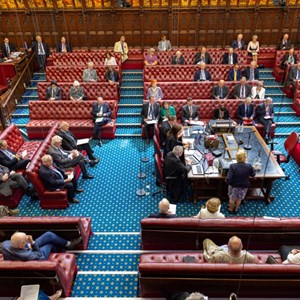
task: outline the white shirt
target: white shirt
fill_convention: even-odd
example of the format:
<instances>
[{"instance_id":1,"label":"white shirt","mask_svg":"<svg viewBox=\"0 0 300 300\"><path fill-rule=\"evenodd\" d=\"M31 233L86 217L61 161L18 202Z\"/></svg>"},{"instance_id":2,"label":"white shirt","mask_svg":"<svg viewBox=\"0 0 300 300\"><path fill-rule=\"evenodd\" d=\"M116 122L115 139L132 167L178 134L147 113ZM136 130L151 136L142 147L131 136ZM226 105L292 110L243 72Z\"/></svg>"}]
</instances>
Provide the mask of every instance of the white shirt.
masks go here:
<instances>
[{"instance_id":1,"label":"white shirt","mask_svg":"<svg viewBox=\"0 0 300 300\"><path fill-rule=\"evenodd\" d=\"M109 59L105 58L104 65L117 65L116 60L114 57L112 57Z\"/></svg>"},{"instance_id":2,"label":"white shirt","mask_svg":"<svg viewBox=\"0 0 300 300\"><path fill-rule=\"evenodd\" d=\"M298 253L294 255L291 253L290 252L287 258L283 263L284 264L300 264L300 253Z\"/></svg>"}]
</instances>

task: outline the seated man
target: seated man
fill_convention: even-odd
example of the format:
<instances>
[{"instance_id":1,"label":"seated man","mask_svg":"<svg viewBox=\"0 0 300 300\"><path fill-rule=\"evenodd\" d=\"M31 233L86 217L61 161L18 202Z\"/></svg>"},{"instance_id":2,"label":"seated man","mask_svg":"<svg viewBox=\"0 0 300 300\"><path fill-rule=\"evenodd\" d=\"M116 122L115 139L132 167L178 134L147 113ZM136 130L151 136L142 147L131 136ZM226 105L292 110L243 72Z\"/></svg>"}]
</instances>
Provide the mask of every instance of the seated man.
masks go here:
<instances>
[{"instance_id":1,"label":"seated man","mask_svg":"<svg viewBox=\"0 0 300 300\"><path fill-rule=\"evenodd\" d=\"M158 50L161 51L168 51L172 50L171 44L169 39L168 41L166 38L166 36L164 33L161 37L161 41L159 41L158 46Z\"/></svg>"},{"instance_id":2,"label":"seated man","mask_svg":"<svg viewBox=\"0 0 300 300\"><path fill-rule=\"evenodd\" d=\"M289 50L291 48L291 44L289 40L289 36L288 34L284 34L282 39L279 44L277 48L277 50Z\"/></svg>"},{"instance_id":3,"label":"seated man","mask_svg":"<svg viewBox=\"0 0 300 300\"><path fill-rule=\"evenodd\" d=\"M149 101L149 102L143 104L141 112L141 124L144 124L145 128L146 138L147 145L150 141L150 129L152 128L154 129L155 122L148 124L149 121L155 121L157 122L159 118L160 107L159 103L157 103L154 97L155 96L150 96Z\"/></svg>"},{"instance_id":4,"label":"seated man","mask_svg":"<svg viewBox=\"0 0 300 300\"><path fill-rule=\"evenodd\" d=\"M111 84L115 84L119 85L119 75L118 71L115 70L113 66L109 66L108 65L107 70L105 74L105 79Z\"/></svg>"},{"instance_id":5,"label":"seated man","mask_svg":"<svg viewBox=\"0 0 300 300\"><path fill-rule=\"evenodd\" d=\"M281 65L281 69L285 70L287 67L287 66L291 64L292 65L297 63L297 56L295 54L295 50L293 46L287 53L286 52L282 59Z\"/></svg>"},{"instance_id":6,"label":"seated man","mask_svg":"<svg viewBox=\"0 0 300 300\"><path fill-rule=\"evenodd\" d=\"M6 167L10 170L15 170L13 171L26 169L27 165L30 163L30 159L26 159L24 158L20 155L15 153L15 152L8 148L7 142L4 140L0 140L0 164Z\"/></svg>"},{"instance_id":7,"label":"seated man","mask_svg":"<svg viewBox=\"0 0 300 300\"><path fill-rule=\"evenodd\" d=\"M154 48L150 48L149 52L145 57L144 61L144 65L157 65L158 63L158 58L156 54L155 55L155 50Z\"/></svg>"},{"instance_id":8,"label":"seated man","mask_svg":"<svg viewBox=\"0 0 300 300\"><path fill-rule=\"evenodd\" d=\"M218 246L210 239L205 239L203 242L203 251L204 249L203 255L205 260L210 263L231 263L236 264L253 263L257 263L257 258L245 250L243 250L243 245L241 240L237 236L233 236L228 240L228 245Z\"/></svg>"},{"instance_id":9,"label":"seated man","mask_svg":"<svg viewBox=\"0 0 300 300\"><path fill-rule=\"evenodd\" d=\"M244 99L248 97L251 97L251 87L248 83L247 85L246 78L244 77L242 77L240 81L241 82L236 85L235 86L233 92L233 97L236 99Z\"/></svg>"},{"instance_id":10,"label":"seated man","mask_svg":"<svg viewBox=\"0 0 300 300\"><path fill-rule=\"evenodd\" d=\"M44 155L42 158L42 163L40 167L39 174L40 178L44 185L47 190L54 191L66 189L67 191L67 198L69 202L78 204L80 200L74 199L75 193L80 193L85 190L78 188L76 176L73 176L73 179L69 178L64 170L53 165L53 158L49 155Z\"/></svg>"},{"instance_id":11,"label":"seated man","mask_svg":"<svg viewBox=\"0 0 300 300\"><path fill-rule=\"evenodd\" d=\"M72 87L70 89L70 99L74 101L77 101L82 100L86 98L84 92L83 88L81 87L79 82L75 80Z\"/></svg>"},{"instance_id":12,"label":"seated man","mask_svg":"<svg viewBox=\"0 0 300 300\"><path fill-rule=\"evenodd\" d=\"M122 57L122 62L126 61L128 58L128 46L126 42L125 41L125 36L121 36L120 41L116 42L114 46L114 52L117 53L121 53Z\"/></svg>"},{"instance_id":13,"label":"seated man","mask_svg":"<svg viewBox=\"0 0 300 300\"><path fill-rule=\"evenodd\" d=\"M83 81L86 82L95 82L99 80L98 77L97 72L94 68L93 70L94 63L92 62L88 62L88 68L83 71Z\"/></svg>"},{"instance_id":14,"label":"seated man","mask_svg":"<svg viewBox=\"0 0 300 300\"><path fill-rule=\"evenodd\" d=\"M158 206L159 210L159 212L158 213L154 213L149 215L148 218L176 218L176 214L172 214L172 212L170 210L170 205L169 201L165 198L160 201Z\"/></svg>"},{"instance_id":15,"label":"seated man","mask_svg":"<svg viewBox=\"0 0 300 300\"><path fill-rule=\"evenodd\" d=\"M69 151L63 150L61 146L62 144L62 139L60 136L56 135L51 139L51 144L48 150L48 154L52 156L53 160L58 167L64 169L68 169L76 166L79 165L82 173L82 178L85 179L92 179L93 177L92 175L88 174L85 164L84 160L84 156L81 154L76 150Z\"/></svg>"},{"instance_id":16,"label":"seated man","mask_svg":"<svg viewBox=\"0 0 300 300\"><path fill-rule=\"evenodd\" d=\"M211 79L211 74L206 69L206 64L204 62L200 62L199 64L200 66L200 70L197 70L195 73L194 77L194 81L210 81Z\"/></svg>"},{"instance_id":17,"label":"seated man","mask_svg":"<svg viewBox=\"0 0 300 300\"><path fill-rule=\"evenodd\" d=\"M73 249L82 241L82 237L79 237L71 241L68 241L54 233L48 231L40 236L34 241L31 235L27 235L23 232L17 232L12 235L10 240L7 240L2 243L2 251L4 260L21 261L46 260L49 258L51 252L56 252L61 249L65 249L69 250Z\"/></svg>"},{"instance_id":18,"label":"seated man","mask_svg":"<svg viewBox=\"0 0 300 300\"><path fill-rule=\"evenodd\" d=\"M109 106L106 102L103 102L103 98L104 97L101 96L97 97L97 102L93 103L92 109L92 113L94 125L93 132L93 138L99 140L99 144L100 148L102 146L101 133L101 127L110 122L111 120L110 115L111 117L111 110Z\"/></svg>"},{"instance_id":19,"label":"seated man","mask_svg":"<svg viewBox=\"0 0 300 300\"><path fill-rule=\"evenodd\" d=\"M243 39L243 34L238 34L237 39L232 42L232 48L235 50L246 50L246 48L247 48Z\"/></svg>"},{"instance_id":20,"label":"seated man","mask_svg":"<svg viewBox=\"0 0 300 300\"><path fill-rule=\"evenodd\" d=\"M65 37L61 37L61 41L57 44L56 49L57 52L59 53L63 53L72 52L72 49L71 44L66 42L66 38Z\"/></svg>"},{"instance_id":21,"label":"seated man","mask_svg":"<svg viewBox=\"0 0 300 300\"><path fill-rule=\"evenodd\" d=\"M78 146L78 142L75 136L69 130L69 124L66 122L61 122L60 127L60 128L57 133L62 139L62 148L65 150L69 150L69 151L73 150L86 151L89 161L90 166L93 166L99 163L99 159L98 159L93 155L93 151L91 148L89 143L79 144Z\"/></svg>"},{"instance_id":22,"label":"seated man","mask_svg":"<svg viewBox=\"0 0 300 300\"><path fill-rule=\"evenodd\" d=\"M214 119L219 120L228 120L230 119L230 115L228 109L227 109L225 104L220 104L214 111Z\"/></svg>"},{"instance_id":23,"label":"seated man","mask_svg":"<svg viewBox=\"0 0 300 300\"><path fill-rule=\"evenodd\" d=\"M213 87L212 94L212 98L215 99L228 99L229 97L229 90L227 86L225 86L225 82L224 80L220 80L218 84Z\"/></svg>"},{"instance_id":24,"label":"seated man","mask_svg":"<svg viewBox=\"0 0 300 300\"><path fill-rule=\"evenodd\" d=\"M198 121L200 117L199 115L199 111L198 106L194 105L193 104L193 100L190 96L188 99L187 97L187 104L182 107L181 116L182 121L184 126L189 126L191 121Z\"/></svg>"},{"instance_id":25,"label":"seated man","mask_svg":"<svg viewBox=\"0 0 300 300\"><path fill-rule=\"evenodd\" d=\"M174 56L173 57L172 55L171 64L176 65L183 65L184 63L184 57L183 57L181 52L179 50L177 51L176 52Z\"/></svg>"},{"instance_id":26,"label":"seated man","mask_svg":"<svg viewBox=\"0 0 300 300\"><path fill-rule=\"evenodd\" d=\"M300 264L300 247L298 246L294 246L284 245L280 247L279 251L283 262L281 263L286 264Z\"/></svg>"},{"instance_id":27,"label":"seated man","mask_svg":"<svg viewBox=\"0 0 300 300\"><path fill-rule=\"evenodd\" d=\"M240 81L240 80L242 77L242 72L239 66L240 65L236 63L233 68L229 70L229 72L227 80L230 81Z\"/></svg>"},{"instance_id":28,"label":"seated man","mask_svg":"<svg viewBox=\"0 0 300 300\"><path fill-rule=\"evenodd\" d=\"M254 61L253 60L250 64L250 66L246 67L243 73L247 80L251 81L255 80L259 80L259 71L257 67L257 63Z\"/></svg>"},{"instance_id":29,"label":"seated man","mask_svg":"<svg viewBox=\"0 0 300 300\"><path fill-rule=\"evenodd\" d=\"M231 65L239 63L238 62L238 57L237 53L235 53L233 48L229 48L227 53L225 53L223 57L222 64L227 64Z\"/></svg>"},{"instance_id":30,"label":"seated man","mask_svg":"<svg viewBox=\"0 0 300 300\"><path fill-rule=\"evenodd\" d=\"M202 47L200 52L198 52L195 56L194 60L194 64L200 64L202 62L206 64L212 64L212 60L210 54L207 52L206 47Z\"/></svg>"},{"instance_id":31,"label":"seated man","mask_svg":"<svg viewBox=\"0 0 300 300\"><path fill-rule=\"evenodd\" d=\"M62 99L62 95L60 87L58 86L56 81L52 79L51 84L47 89L46 92L46 99L49 100L60 100Z\"/></svg>"},{"instance_id":32,"label":"seated man","mask_svg":"<svg viewBox=\"0 0 300 300\"><path fill-rule=\"evenodd\" d=\"M296 66L292 67L289 72L288 77L286 81L285 86L289 86L291 83L295 91L296 83L299 79L300 81L300 62L298 62Z\"/></svg>"},{"instance_id":33,"label":"seated man","mask_svg":"<svg viewBox=\"0 0 300 300\"><path fill-rule=\"evenodd\" d=\"M183 147L178 145L173 148L173 150L167 153L164 159L163 166L163 174L166 181L168 194L171 203L177 203L181 198L184 194L187 188L187 174L191 169L191 165L186 165L181 161L181 157L183 154Z\"/></svg>"},{"instance_id":34,"label":"seated man","mask_svg":"<svg viewBox=\"0 0 300 300\"><path fill-rule=\"evenodd\" d=\"M160 132L160 144L162 148L164 148L166 139L167 139L167 134L168 132L175 123L176 125L176 117L171 115L169 116L168 116L166 121L164 121L161 123Z\"/></svg>"},{"instance_id":35,"label":"seated man","mask_svg":"<svg viewBox=\"0 0 300 300\"><path fill-rule=\"evenodd\" d=\"M264 103L259 104L256 109L256 121L264 126L264 130L265 138L266 143L271 143L271 127L273 122L274 114L274 110L272 102L272 98L269 97L265 99Z\"/></svg>"},{"instance_id":36,"label":"seated man","mask_svg":"<svg viewBox=\"0 0 300 300\"><path fill-rule=\"evenodd\" d=\"M238 114L238 123L247 125L249 124L253 124L253 120L255 111L254 110L254 106L250 97L247 97L244 103L240 103L238 107L237 116Z\"/></svg>"},{"instance_id":37,"label":"seated man","mask_svg":"<svg viewBox=\"0 0 300 300\"><path fill-rule=\"evenodd\" d=\"M4 38L4 43L2 44L0 49L2 53L2 58L4 58L4 60L7 60L13 52L17 51L17 48L11 43L10 43L8 38Z\"/></svg>"}]
</instances>

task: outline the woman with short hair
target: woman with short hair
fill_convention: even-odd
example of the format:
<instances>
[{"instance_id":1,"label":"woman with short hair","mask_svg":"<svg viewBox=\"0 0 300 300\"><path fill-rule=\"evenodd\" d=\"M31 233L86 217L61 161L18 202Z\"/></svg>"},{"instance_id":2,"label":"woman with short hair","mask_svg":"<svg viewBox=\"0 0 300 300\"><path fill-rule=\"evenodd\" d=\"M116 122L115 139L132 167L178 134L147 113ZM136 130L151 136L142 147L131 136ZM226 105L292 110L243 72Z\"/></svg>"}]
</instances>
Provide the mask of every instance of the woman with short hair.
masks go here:
<instances>
[{"instance_id":1,"label":"woman with short hair","mask_svg":"<svg viewBox=\"0 0 300 300\"><path fill-rule=\"evenodd\" d=\"M206 206L200 209L199 213L195 216L195 218L204 219L221 219L225 218L224 213L223 215L220 211L221 206L221 202L219 198L215 198L215 197L210 199L206 202Z\"/></svg>"}]
</instances>

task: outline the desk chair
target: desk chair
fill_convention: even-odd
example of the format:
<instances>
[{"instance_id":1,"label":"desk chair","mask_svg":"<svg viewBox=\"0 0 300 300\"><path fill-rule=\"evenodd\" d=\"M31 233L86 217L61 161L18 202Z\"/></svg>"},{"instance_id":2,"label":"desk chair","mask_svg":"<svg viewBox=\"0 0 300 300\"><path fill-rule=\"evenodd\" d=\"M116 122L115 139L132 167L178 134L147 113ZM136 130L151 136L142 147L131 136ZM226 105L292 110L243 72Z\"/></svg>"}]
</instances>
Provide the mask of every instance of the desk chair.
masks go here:
<instances>
[{"instance_id":1,"label":"desk chair","mask_svg":"<svg viewBox=\"0 0 300 300\"><path fill-rule=\"evenodd\" d=\"M163 166L161 157L159 157L159 154L155 153L155 171L156 181L156 185L160 187L160 189L152 194L152 196L162 193L163 193L165 197L167 193L167 188L165 180L163 174ZM155 139L155 136L154 137ZM157 143L157 140L156 141Z\"/></svg>"},{"instance_id":2,"label":"desk chair","mask_svg":"<svg viewBox=\"0 0 300 300\"><path fill-rule=\"evenodd\" d=\"M158 154L159 158L162 159L162 153L159 141L156 135L154 135L153 138L154 146L154 150L155 150L154 154Z\"/></svg>"}]
</instances>

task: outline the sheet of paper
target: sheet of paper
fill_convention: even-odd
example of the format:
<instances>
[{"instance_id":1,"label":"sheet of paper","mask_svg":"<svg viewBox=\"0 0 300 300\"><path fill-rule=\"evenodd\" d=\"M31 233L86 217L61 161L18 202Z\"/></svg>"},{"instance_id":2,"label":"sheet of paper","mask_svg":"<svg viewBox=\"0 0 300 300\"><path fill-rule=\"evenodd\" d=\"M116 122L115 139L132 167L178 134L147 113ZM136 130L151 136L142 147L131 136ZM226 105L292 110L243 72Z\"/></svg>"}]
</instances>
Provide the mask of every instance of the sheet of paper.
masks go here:
<instances>
[{"instance_id":1,"label":"sheet of paper","mask_svg":"<svg viewBox=\"0 0 300 300\"><path fill-rule=\"evenodd\" d=\"M7 59L9 60L5 60L4 63L10 62L14 61L11 59Z\"/></svg>"},{"instance_id":2,"label":"sheet of paper","mask_svg":"<svg viewBox=\"0 0 300 300\"><path fill-rule=\"evenodd\" d=\"M74 173L73 172L68 175L68 179L72 180L74 177Z\"/></svg>"},{"instance_id":3,"label":"sheet of paper","mask_svg":"<svg viewBox=\"0 0 300 300\"><path fill-rule=\"evenodd\" d=\"M199 125L203 126L204 124L204 122L200 121L195 121L191 120L190 123L190 125Z\"/></svg>"},{"instance_id":4,"label":"sheet of paper","mask_svg":"<svg viewBox=\"0 0 300 300\"><path fill-rule=\"evenodd\" d=\"M264 116L264 119L272 119L272 117L270 116Z\"/></svg>"},{"instance_id":5,"label":"sheet of paper","mask_svg":"<svg viewBox=\"0 0 300 300\"><path fill-rule=\"evenodd\" d=\"M21 297L25 300L36 300L38 299L38 295L40 287L40 285L23 285L21 288L21 292L20 297Z\"/></svg>"},{"instance_id":6,"label":"sheet of paper","mask_svg":"<svg viewBox=\"0 0 300 300\"><path fill-rule=\"evenodd\" d=\"M27 154L27 150L24 150L21 154L22 158L25 158Z\"/></svg>"},{"instance_id":7,"label":"sheet of paper","mask_svg":"<svg viewBox=\"0 0 300 300\"><path fill-rule=\"evenodd\" d=\"M77 140L77 147L79 145L88 144L89 142L89 138L83 138L85 139L81 139Z\"/></svg>"},{"instance_id":8,"label":"sheet of paper","mask_svg":"<svg viewBox=\"0 0 300 300\"><path fill-rule=\"evenodd\" d=\"M172 214L176 214L176 206L177 208L176 204L170 204L169 212L170 210Z\"/></svg>"},{"instance_id":9,"label":"sheet of paper","mask_svg":"<svg viewBox=\"0 0 300 300\"><path fill-rule=\"evenodd\" d=\"M194 139L192 138L183 138L182 142L183 140L183 143L188 143L193 144L194 143Z\"/></svg>"},{"instance_id":10,"label":"sheet of paper","mask_svg":"<svg viewBox=\"0 0 300 300\"><path fill-rule=\"evenodd\" d=\"M227 138L229 141L234 141L235 139L233 135L228 135Z\"/></svg>"},{"instance_id":11,"label":"sheet of paper","mask_svg":"<svg viewBox=\"0 0 300 300\"><path fill-rule=\"evenodd\" d=\"M196 150L185 150L184 153L186 156L193 156L194 155L194 151Z\"/></svg>"},{"instance_id":12,"label":"sheet of paper","mask_svg":"<svg viewBox=\"0 0 300 300\"><path fill-rule=\"evenodd\" d=\"M148 124L157 124L157 120L149 120L145 122Z\"/></svg>"}]
</instances>

